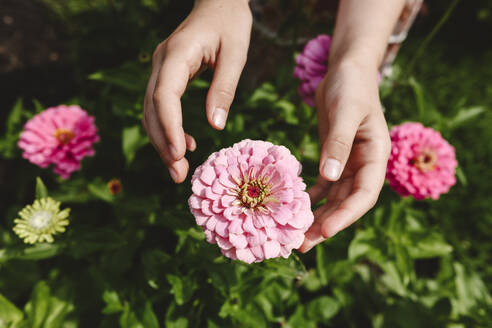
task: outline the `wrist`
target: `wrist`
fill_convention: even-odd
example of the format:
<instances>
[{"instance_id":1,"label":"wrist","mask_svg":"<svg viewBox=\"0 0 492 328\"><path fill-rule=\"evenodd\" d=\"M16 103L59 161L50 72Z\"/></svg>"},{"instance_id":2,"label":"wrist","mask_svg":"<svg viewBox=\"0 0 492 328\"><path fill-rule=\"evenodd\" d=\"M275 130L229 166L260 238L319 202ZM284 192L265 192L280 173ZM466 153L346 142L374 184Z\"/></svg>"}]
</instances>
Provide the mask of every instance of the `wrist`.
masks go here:
<instances>
[{"instance_id":1,"label":"wrist","mask_svg":"<svg viewBox=\"0 0 492 328\"><path fill-rule=\"evenodd\" d=\"M351 53L347 53L338 57L332 57L330 56L328 68L328 75L330 71L337 71L350 72L370 76L377 76L378 72L379 65L377 60L373 59L368 59L368 56L364 56L364 52L358 52L353 54Z\"/></svg>"},{"instance_id":2,"label":"wrist","mask_svg":"<svg viewBox=\"0 0 492 328\"><path fill-rule=\"evenodd\" d=\"M346 45L338 49L334 49L330 53L329 61L331 66L343 66L347 65L356 67L363 70L377 71L378 69L384 53L380 53L377 49L369 45L351 43L347 43Z\"/></svg>"},{"instance_id":3,"label":"wrist","mask_svg":"<svg viewBox=\"0 0 492 328\"><path fill-rule=\"evenodd\" d=\"M249 4L250 0L195 0L194 5L194 9L199 8L197 7L204 8L213 8L214 11L219 10L225 9L230 11L234 13L235 11L241 12L245 12L251 16L251 10Z\"/></svg>"}]
</instances>

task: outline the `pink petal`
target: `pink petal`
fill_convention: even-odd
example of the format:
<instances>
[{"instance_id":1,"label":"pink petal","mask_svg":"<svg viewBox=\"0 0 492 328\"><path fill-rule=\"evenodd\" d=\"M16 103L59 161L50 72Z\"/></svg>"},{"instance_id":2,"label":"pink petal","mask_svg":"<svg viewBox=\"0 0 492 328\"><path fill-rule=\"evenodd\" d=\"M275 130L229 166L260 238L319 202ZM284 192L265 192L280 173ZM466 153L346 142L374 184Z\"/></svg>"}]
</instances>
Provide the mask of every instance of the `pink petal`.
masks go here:
<instances>
[{"instance_id":1,"label":"pink petal","mask_svg":"<svg viewBox=\"0 0 492 328\"><path fill-rule=\"evenodd\" d=\"M229 221L219 219L216 224L215 228L215 232L219 235L225 238L228 237L229 233L228 227L229 225Z\"/></svg>"},{"instance_id":2,"label":"pink petal","mask_svg":"<svg viewBox=\"0 0 492 328\"><path fill-rule=\"evenodd\" d=\"M280 252L280 243L274 240L269 240L271 241L267 241L263 246L265 257L267 259L278 257Z\"/></svg>"},{"instance_id":3,"label":"pink petal","mask_svg":"<svg viewBox=\"0 0 492 328\"><path fill-rule=\"evenodd\" d=\"M250 249L246 248L242 249L236 249L236 255L238 259L249 264L254 262L256 259Z\"/></svg>"},{"instance_id":4,"label":"pink petal","mask_svg":"<svg viewBox=\"0 0 492 328\"><path fill-rule=\"evenodd\" d=\"M229 240L232 244L232 245L238 249L242 249L246 247L247 245L248 244L245 236L241 234L230 233L229 236Z\"/></svg>"},{"instance_id":5,"label":"pink petal","mask_svg":"<svg viewBox=\"0 0 492 328\"><path fill-rule=\"evenodd\" d=\"M233 246L229 241L228 239L220 237L221 236L216 236L216 241L219 247L224 250L228 250L232 248Z\"/></svg>"},{"instance_id":6,"label":"pink petal","mask_svg":"<svg viewBox=\"0 0 492 328\"><path fill-rule=\"evenodd\" d=\"M211 166L208 166L204 167L202 172L200 176L200 179L206 184L210 186L213 182L216 177L215 171L213 167Z\"/></svg>"}]
</instances>

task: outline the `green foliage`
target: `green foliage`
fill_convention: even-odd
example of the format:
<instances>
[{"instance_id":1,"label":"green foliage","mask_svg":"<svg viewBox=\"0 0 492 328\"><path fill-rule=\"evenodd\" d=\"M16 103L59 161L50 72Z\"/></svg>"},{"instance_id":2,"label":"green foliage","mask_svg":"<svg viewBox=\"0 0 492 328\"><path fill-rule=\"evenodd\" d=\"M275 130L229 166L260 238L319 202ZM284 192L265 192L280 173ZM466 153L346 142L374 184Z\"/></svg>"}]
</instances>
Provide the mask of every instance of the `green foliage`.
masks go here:
<instances>
[{"instance_id":1,"label":"green foliage","mask_svg":"<svg viewBox=\"0 0 492 328\"><path fill-rule=\"evenodd\" d=\"M294 253L289 259L276 259L248 265L224 258L215 245L209 245L188 210L187 200L191 192L189 180L180 186L173 183L140 124L152 50L186 13L192 2L156 0L78 1L43 0L54 14L50 17L66 29L69 58L64 65L74 69L73 81L78 92L57 95L59 103L77 103L94 115L102 141L96 145L96 156L82 161L82 169L65 182L48 170L36 167L24 160L16 144L24 123L45 107L33 96L25 93L15 104L9 104L0 135L0 209L3 219L0 230L0 327L18 328L133 327L211 327L488 327L492 319L490 285L492 279L490 234L492 206L490 202L492 118L491 51L447 58L457 47L446 42L450 30L436 35L420 56L409 77L405 69L430 29L405 43L395 65L393 77L384 81L380 90L389 125L415 120L437 129L455 146L460 167L457 172L458 184L438 201L415 201L403 199L385 186L376 207L351 227L305 254ZM192 80L182 100L184 129L197 139L198 149L187 155L192 170L212 152L245 138L262 139L287 146L303 165L303 179L312 186L318 173L319 151L316 110L302 103L296 91L297 81L291 78L293 49L283 47L273 75L265 79L251 78L241 82L224 131L218 132L209 127L205 117L205 100L211 78L208 74ZM11 230L16 213L35 198L44 198L48 195L72 208L69 227L53 244L24 245ZM478 22L485 22L491 5L469 5ZM123 191L113 195L107 184L113 177L121 180ZM295 1L287 1L281 6L292 6Z\"/></svg>"}]
</instances>

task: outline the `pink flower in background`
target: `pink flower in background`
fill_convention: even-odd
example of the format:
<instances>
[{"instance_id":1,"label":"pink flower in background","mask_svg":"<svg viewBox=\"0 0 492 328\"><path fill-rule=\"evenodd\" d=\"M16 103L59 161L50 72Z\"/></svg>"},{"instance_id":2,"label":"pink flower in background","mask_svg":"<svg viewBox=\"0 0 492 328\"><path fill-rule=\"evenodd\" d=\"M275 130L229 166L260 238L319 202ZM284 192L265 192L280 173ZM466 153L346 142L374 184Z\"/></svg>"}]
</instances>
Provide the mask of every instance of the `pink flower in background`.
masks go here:
<instances>
[{"instance_id":1,"label":"pink flower in background","mask_svg":"<svg viewBox=\"0 0 492 328\"><path fill-rule=\"evenodd\" d=\"M403 196L410 195L417 199L422 199L430 197L434 199L438 199L440 195L449 191L450 187L456 183L455 172L457 165L454 148L445 140L444 140L439 132L425 127L419 123L408 122L398 126L394 126L390 132L392 143L392 149L388 163L386 176L392 188Z\"/></svg>"},{"instance_id":2,"label":"pink flower in background","mask_svg":"<svg viewBox=\"0 0 492 328\"><path fill-rule=\"evenodd\" d=\"M36 115L25 124L23 133L22 131L18 145L23 151L23 157L32 163L44 168L54 163L54 171L65 179L69 178L71 173L80 169L80 162L84 157L94 155L93 143L97 142L99 139L93 117L88 115L86 111L75 105L69 106L59 105L61 106L48 108L41 113Z\"/></svg>"},{"instance_id":3,"label":"pink flower in background","mask_svg":"<svg viewBox=\"0 0 492 328\"><path fill-rule=\"evenodd\" d=\"M320 35L309 41L305 46L303 52L296 57L296 63L297 65L294 71L294 77L300 79L301 83L298 89L299 93L308 106L315 106L315 93L318 86L327 72L328 66L328 56L330 51L331 39L330 35Z\"/></svg>"},{"instance_id":4,"label":"pink flower in background","mask_svg":"<svg viewBox=\"0 0 492 328\"><path fill-rule=\"evenodd\" d=\"M262 141L244 140L213 154L200 166L195 171L192 178L192 187L193 193L188 202L197 223L204 231L208 242L218 245L224 255L232 259L238 259L247 263L257 262L267 259L281 256L287 258L293 249L300 247L304 240L304 234L314 221L308 194L304 191L306 186L300 176L301 165L287 148Z\"/></svg>"},{"instance_id":5,"label":"pink flower in background","mask_svg":"<svg viewBox=\"0 0 492 328\"><path fill-rule=\"evenodd\" d=\"M322 34L311 40L304 47L303 52L296 57L296 65L293 75L301 81L298 91L305 103L311 106L315 107L315 94L318 86L326 74L328 69L328 59L332 40L330 36ZM381 75L378 71L378 82L381 82Z\"/></svg>"}]
</instances>

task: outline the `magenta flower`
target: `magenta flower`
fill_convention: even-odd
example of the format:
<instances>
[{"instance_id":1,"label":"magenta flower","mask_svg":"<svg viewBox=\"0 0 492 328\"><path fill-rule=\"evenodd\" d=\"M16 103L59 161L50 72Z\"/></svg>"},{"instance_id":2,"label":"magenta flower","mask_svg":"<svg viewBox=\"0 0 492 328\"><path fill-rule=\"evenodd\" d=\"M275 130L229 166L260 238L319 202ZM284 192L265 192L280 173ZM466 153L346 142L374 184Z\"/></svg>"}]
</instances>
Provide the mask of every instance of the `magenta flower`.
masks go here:
<instances>
[{"instance_id":1,"label":"magenta flower","mask_svg":"<svg viewBox=\"0 0 492 328\"><path fill-rule=\"evenodd\" d=\"M315 95L317 88L326 74L328 69L328 59L332 40L330 36L322 34L311 40L304 47L303 52L296 57L296 65L293 75L301 81L298 91L304 102L310 106L315 106ZM378 71L378 82L381 82L381 75Z\"/></svg>"},{"instance_id":2,"label":"magenta flower","mask_svg":"<svg viewBox=\"0 0 492 328\"><path fill-rule=\"evenodd\" d=\"M64 179L68 179L71 173L80 169L80 162L84 157L94 155L93 143L97 142L99 139L93 117L88 115L86 111L75 105L69 106L59 105L61 106L48 108L41 113L36 115L25 124L23 133L22 131L18 145L23 151L23 157L32 163L41 167L45 168L51 164L55 165L54 172L58 174Z\"/></svg>"},{"instance_id":3,"label":"magenta flower","mask_svg":"<svg viewBox=\"0 0 492 328\"><path fill-rule=\"evenodd\" d=\"M262 141L244 140L213 154L200 166L195 171L192 178L192 187L193 193L188 202L197 223L204 231L208 242L218 245L225 256L234 259L238 259L247 263L257 262L267 259L281 256L287 258L293 249L300 247L304 240L304 234L314 221L308 194L304 191L306 186L300 176L301 165L287 148Z\"/></svg>"},{"instance_id":4,"label":"magenta flower","mask_svg":"<svg viewBox=\"0 0 492 328\"><path fill-rule=\"evenodd\" d=\"M320 35L309 41L305 46L303 52L296 57L296 63L297 65L294 71L294 77L300 79L301 83L298 89L299 93L308 106L315 106L315 93L318 86L327 72L328 64L328 56L330 51L331 39L330 35Z\"/></svg>"},{"instance_id":5,"label":"magenta flower","mask_svg":"<svg viewBox=\"0 0 492 328\"><path fill-rule=\"evenodd\" d=\"M430 197L433 199L438 199L440 194L447 193L451 187L456 183L455 172L457 165L454 148L445 140L444 140L439 132L425 127L419 123L409 122L398 126L394 126L390 132L392 143L392 148L388 163L386 176L392 188L403 196L410 195L417 199L422 199Z\"/></svg>"}]
</instances>

